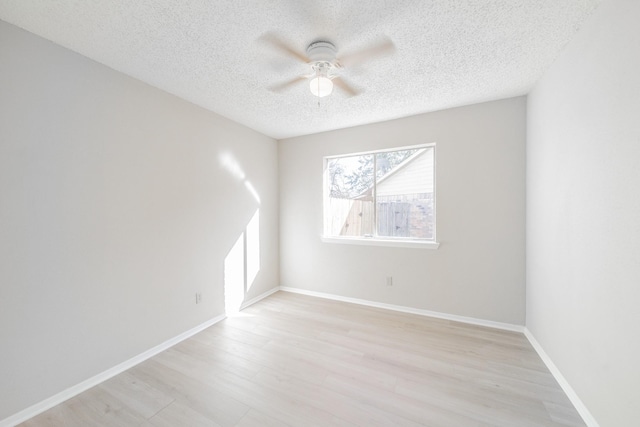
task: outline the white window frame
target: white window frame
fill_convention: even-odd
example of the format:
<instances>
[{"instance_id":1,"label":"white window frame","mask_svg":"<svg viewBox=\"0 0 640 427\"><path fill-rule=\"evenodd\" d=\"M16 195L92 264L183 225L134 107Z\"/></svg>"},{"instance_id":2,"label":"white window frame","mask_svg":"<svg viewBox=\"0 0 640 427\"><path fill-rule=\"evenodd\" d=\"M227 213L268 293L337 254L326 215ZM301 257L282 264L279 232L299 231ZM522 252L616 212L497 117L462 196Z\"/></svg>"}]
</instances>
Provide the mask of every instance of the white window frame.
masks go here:
<instances>
[{"instance_id":1,"label":"white window frame","mask_svg":"<svg viewBox=\"0 0 640 427\"><path fill-rule=\"evenodd\" d=\"M436 143L423 144L397 147L368 151L327 156L323 157L323 200L322 231L321 240L326 243L332 243L358 245L381 246L410 248L437 249L440 244L437 240L436 209L437 198L436 167ZM412 238L405 237L367 236L330 236L326 235L325 220L328 214L329 187L327 169L329 160L346 157L366 155L374 155L374 175L376 169L375 154L385 152L398 151L423 148L433 148L433 177L434 231L434 235L433 239ZM374 207L376 206L376 193L375 188L377 181L374 177ZM374 208L374 218L377 216L377 209Z\"/></svg>"}]
</instances>

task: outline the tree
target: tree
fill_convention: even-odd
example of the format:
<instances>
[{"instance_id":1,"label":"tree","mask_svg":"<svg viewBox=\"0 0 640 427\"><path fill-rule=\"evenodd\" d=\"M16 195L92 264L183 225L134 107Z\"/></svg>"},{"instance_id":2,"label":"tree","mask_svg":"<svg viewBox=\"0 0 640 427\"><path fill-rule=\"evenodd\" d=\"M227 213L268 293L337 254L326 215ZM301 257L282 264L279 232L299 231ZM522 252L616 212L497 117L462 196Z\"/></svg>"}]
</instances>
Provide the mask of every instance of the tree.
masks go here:
<instances>
[{"instance_id":1,"label":"tree","mask_svg":"<svg viewBox=\"0 0 640 427\"><path fill-rule=\"evenodd\" d=\"M331 159L329 160L328 165L330 184L330 197L339 198L355 198L363 194L373 187L374 181L374 159L377 170L375 174L376 179L380 180L397 166L417 152L418 149L406 150L392 151Z\"/></svg>"}]
</instances>

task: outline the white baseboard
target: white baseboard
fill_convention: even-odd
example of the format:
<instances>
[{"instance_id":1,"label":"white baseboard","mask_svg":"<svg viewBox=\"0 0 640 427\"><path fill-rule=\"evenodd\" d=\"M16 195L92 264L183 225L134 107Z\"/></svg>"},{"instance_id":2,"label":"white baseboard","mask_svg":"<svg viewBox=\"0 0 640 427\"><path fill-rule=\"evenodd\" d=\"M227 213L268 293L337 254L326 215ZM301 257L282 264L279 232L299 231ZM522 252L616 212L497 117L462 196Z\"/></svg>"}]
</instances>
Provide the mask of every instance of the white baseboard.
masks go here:
<instances>
[{"instance_id":1,"label":"white baseboard","mask_svg":"<svg viewBox=\"0 0 640 427\"><path fill-rule=\"evenodd\" d=\"M524 327L524 334L534 348L549 370L561 387L576 409L588 427L599 427L598 423L579 397L554 363L535 338L528 328Z\"/></svg>"},{"instance_id":2,"label":"white baseboard","mask_svg":"<svg viewBox=\"0 0 640 427\"><path fill-rule=\"evenodd\" d=\"M455 321L476 325L523 333L530 342L549 370L570 400L588 427L599 427L599 425L593 416L561 373L528 329L524 326L498 322L419 309L382 303L330 294L300 289L281 286L279 289L283 291L305 295L352 303L379 308Z\"/></svg>"},{"instance_id":3,"label":"white baseboard","mask_svg":"<svg viewBox=\"0 0 640 427\"><path fill-rule=\"evenodd\" d=\"M280 287L276 287L272 289L250 300L243 302L240 308L240 310L242 310L254 304L280 290Z\"/></svg>"},{"instance_id":4,"label":"white baseboard","mask_svg":"<svg viewBox=\"0 0 640 427\"><path fill-rule=\"evenodd\" d=\"M334 300L390 310L401 312L454 321L481 326L522 333L524 332L524 326L481 319L450 314L421 309L383 303L360 299L306 290L295 288L281 286L279 289L283 291Z\"/></svg>"},{"instance_id":5,"label":"white baseboard","mask_svg":"<svg viewBox=\"0 0 640 427\"><path fill-rule=\"evenodd\" d=\"M220 315L154 347L126 361L90 378L19 412L3 420L0 420L0 427L12 427L25 421L103 382L150 358L224 319L227 315ZM278 291L280 287L276 287L250 300L244 302L241 307L241 310L265 298Z\"/></svg>"},{"instance_id":6,"label":"white baseboard","mask_svg":"<svg viewBox=\"0 0 640 427\"><path fill-rule=\"evenodd\" d=\"M0 427L12 427L25 421L103 382L127 370L169 348L224 319L226 315L220 315L205 322L144 352L86 380L29 407L3 420L0 420Z\"/></svg>"},{"instance_id":7,"label":"white baseboard","mask_svg":"<svg viewBox=\"0 0 640 427\"><path fill-rule=\"evenodd\" d=\"M493 321L395 305L294 288L280 286L272 289L242 304L241 309L250 306L280 290L283 291L379 308L482 326L498 329L523 333L527 338L576 408L588 427L600 427L589 411L529 330L524 326ZM220 315L193 328L109 369L0 421L0 427L12 427L25 421L111 378L173 346L224 319L226 315Z\"/></svg>"}]
</instances>

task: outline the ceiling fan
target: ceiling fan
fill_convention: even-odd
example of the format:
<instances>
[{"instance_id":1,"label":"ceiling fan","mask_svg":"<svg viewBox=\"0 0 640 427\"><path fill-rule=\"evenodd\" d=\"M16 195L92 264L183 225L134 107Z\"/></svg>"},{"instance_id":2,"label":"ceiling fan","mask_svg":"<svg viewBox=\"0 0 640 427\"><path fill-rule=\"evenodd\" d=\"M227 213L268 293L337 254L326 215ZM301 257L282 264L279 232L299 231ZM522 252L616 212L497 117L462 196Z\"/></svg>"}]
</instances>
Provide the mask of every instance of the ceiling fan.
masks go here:
<instances>
[{"instance_id":1,"label":"ceiling fan","mask_svg":"<svg viewBox=\"0 0 640 427\"><path fill-rule=\"evenodd\" d=\"M311 43L306 49L305 53L300 52L291 46L273 33L267 33L260 39L286 55L308 65L310 69L308 74L301 75L281 83L270 86L270 90L276 92L282 92L306 80L309 84L309 88L312 94L318 97L324 97L331 94L334 86L341 90L348 96L355 96L362 92L345 81L341 74L346 68L376 57L392 53L395 49L393 42L387 38L358 52L338 57L338 53L334 44L326 40L318 40Z\"/></svg>"}]
</instances>

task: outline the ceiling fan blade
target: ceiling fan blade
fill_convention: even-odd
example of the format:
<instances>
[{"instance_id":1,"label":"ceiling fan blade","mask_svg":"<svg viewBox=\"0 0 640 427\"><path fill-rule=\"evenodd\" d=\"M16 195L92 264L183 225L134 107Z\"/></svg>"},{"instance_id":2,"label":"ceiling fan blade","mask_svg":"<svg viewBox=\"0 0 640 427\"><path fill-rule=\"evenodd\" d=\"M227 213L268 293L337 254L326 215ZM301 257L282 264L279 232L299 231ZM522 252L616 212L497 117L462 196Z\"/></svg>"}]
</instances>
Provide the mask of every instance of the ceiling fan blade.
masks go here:
<instances>
[{"instance_id":1,"label":"ceiling fan blade","mask_svg":"<svg viewBox=\"0 0 640 427\"><path fill-rule=\"evenodd\" d=\"M342 66L352 66L363 62L367 60L393 53L395 50L395 45L390 39L386 39L377 44L360 51L340 57L338 60Z\"/></svg>"},{"instance_id":2,"label":"ceiling fan blade","mask_svg":"<svg viewBox=\"0 0 640 427\"><path fill-rule=\"evenodd\" d=\"M309 63L310 61L308 57L304 54L298 51L280 38L276 34L269 32L260 37L259 39L269 44L286 55L296 59L304 63Z\"/></svg>"},{"instance_id":3,"label":"ceiling fan blade","mask_svg":"<svg viewBox=\"0 0 640 427\"><path fill-rule=\"evenodd\" d=\"M274 92L280 93L301 82L307 80L307 76L299 76L284 82L270 86L269 85L268 89Z\"/></svg>"},{"instance_id":4,"label":"ceiling fan blade","mask_svg":"<svg viewBox=\"0 0 640 427\"><path fill-rule=\"evenodd\" d=\"M332 79L333 84L348 95L350 97L356 96L361 93L361 91L356 89L349 84L344 81L341 77L336 77Z\"/></svg>"}]
</instances>

